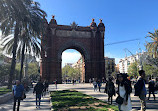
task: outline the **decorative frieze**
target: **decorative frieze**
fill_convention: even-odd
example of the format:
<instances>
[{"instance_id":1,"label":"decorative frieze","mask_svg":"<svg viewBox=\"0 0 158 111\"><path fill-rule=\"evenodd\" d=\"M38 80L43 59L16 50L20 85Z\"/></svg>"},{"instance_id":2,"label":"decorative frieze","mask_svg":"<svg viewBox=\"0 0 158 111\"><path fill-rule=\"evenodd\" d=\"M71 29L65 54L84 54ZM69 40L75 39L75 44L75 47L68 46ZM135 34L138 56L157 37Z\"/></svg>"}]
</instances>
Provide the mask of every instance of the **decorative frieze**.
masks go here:
<instances>
[{"instance_id":1,"label":"decorative frieze","mask_svg":"<svg viewBox=\"0 0 158 111\"><path fill-rule=\"evenodd\" d=\"M75 37L84 38L82 37L86 38L84 37L88 38L91 38L91 32L81 31L77 31L73 29L72 31L62 30L56 30L56 36L61 37Z\"/></svg>"}]
</instances>

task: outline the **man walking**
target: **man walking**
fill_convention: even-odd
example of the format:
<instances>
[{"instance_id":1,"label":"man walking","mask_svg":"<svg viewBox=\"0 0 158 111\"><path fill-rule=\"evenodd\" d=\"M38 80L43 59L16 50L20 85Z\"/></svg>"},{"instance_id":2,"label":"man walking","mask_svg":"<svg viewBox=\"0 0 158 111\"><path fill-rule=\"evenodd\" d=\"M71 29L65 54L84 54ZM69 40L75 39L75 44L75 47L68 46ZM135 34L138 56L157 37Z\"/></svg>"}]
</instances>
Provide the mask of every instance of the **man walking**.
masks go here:
<instances>
[{"instance_id":1,"label":"man walking","mask_svg":"<svg viewBox=\"0 0 158 111\"><path fill-rule=\"evenodd\" d=\"M58 85L57 81L58 82L56 78L55 82L55 86L57 90L57 83Z\"/></svg>"},{"instance_id":2,"label":"man walking","mask_svg":"<svg viewBox=\"0 0 158 111\"><path fill-rule=\"evenodd\" d=\"M34 88L33 93L37 92L36 93L36 108L40 108L41 96L43 92L44 88L44 86L41 81L40 79L39 81ZM39 103L39 104L38 105L38 103Z\"/></svg>"},{"instance_id":3,"label":"man walking","mask_svg":"<svg viewBox=\"0 0 158 111\"><path fill-rule=\"evenodd\" d=\"M14 100L13 111L15 111L16 107L16 102L18 101L17 111L19 111L20 103L20 99L21 101L23 94L24 96L24 89L23 85L21 85L19 80L16 80L16 84L17 85L13 86L12 91L14 98Z\"/></svg>"},{"instance_id":4,"label":"man walking","mask_svg":"<svg viewBox=\"0 0 158 111\"><path fill-rule=\"evenodd\" d=\"M141 111L145 111L146 109L146 95L147 93L145 85L145 71L144 70L140 70L139 73L140 77L141 76L138 81L135 85L134 88L135 86L135 96L139 96L141 104Z\"/></svg>"},{"instance_id":5,"label":"man walking","mask_svg":"<svg viewBox=\"0 0 158 111\"><path fill-rule=\"evenodd\" d=\"M101 89L100 91L102 84L100 80L98 80L97 85L98 83L99 92L101 92Z\"/></svg>"},{"instance_id":6,"label":"man walking","mask_svg":"<svg viewBox=\"0 0 158 111\"><path fill-rule=\"evenodd\" d=\"M149 94L148 101L150 98L151 92L153 95L155 101L155 93L154 95L155 89L155 84L154 79L153 81L151 76L149 79L149 85L148 86L149 90Z\"/></svg>"}]
</instances>

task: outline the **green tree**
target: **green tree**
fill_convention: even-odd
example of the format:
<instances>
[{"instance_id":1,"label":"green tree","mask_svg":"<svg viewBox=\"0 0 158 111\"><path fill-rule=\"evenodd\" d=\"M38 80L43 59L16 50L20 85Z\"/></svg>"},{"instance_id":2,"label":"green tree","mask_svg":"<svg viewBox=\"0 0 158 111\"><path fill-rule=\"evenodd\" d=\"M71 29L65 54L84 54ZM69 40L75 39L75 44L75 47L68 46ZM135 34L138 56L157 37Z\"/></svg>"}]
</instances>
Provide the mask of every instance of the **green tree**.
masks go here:
<instances>
[{"instance_id":1,"label":"green tree","mask_svg":"<svg viewBox=\"0 0 158 111\"><path fill-rule=\"evenodd\" d=\"M133 62L133 64L132 62L128 68L128 72L129 76L132 76L137 77L139 75L138 72L139 71L138 64L137 62Z\"/></svg>"},{"instance_id":2,"label":"green tree","mask_svg":"<svg viewBox=\"0 0 158 111\"><path fill-rule=\"evenodd\" d=\"M45 12L40 9L38 10L42 11L40 13L36 10L35 11L32 9L35 9L39 8L37 2L33 2L32 0L1 0L0 3L0 11L1 15L0 20L0 29L2 30L2 34L5 36L7 36L11 34L14 34L14 39L12 51L12 59L11 68L9 76L9 79L8 88L11 88L12 84L12 79L14 74L16 62L16 58L17 44L18 37L21 33L21 31L27 27L27 28L35 30L40 34L42 33L40 31L41 27L43 26L39 25L40 27L34 27L37 26L39 22L41 25L42 21L42 19L43 13ZM36 15L37 16L35 20L34 16L33 18L32 15Z\"/></svg>"},{"instance_id":3,"label":"green tree","mask_svg":"<svg viewBox=\"0 0 158 111\"><path fill-rule=\"evenodd\" d=\"M147 56L146 61L147 59L148 64L152 65L154 68L158 69L158 58L154 58L150 56Z\"/></svg>"},{"instance_id":4,"label":"green tree","mask_svg":"<svg viewBox=\"0 0 158 111\"><path fill-rule=\"evenodd\" d=\"M66 78L68 75L68 73L71 67L67 65L63 67L62 70L62 78L66 79Z\"/></svg>"},{"instance_id":5,"label":"green tree","mask_svg":"<svg viewBox=\"0 0 158 111\"><path fill-rule=\"evenodd\" d=\"M9 75L9 71L10 65L8 64L3 64L5 65L0 65L0 77L6 76Z\"/></svg>"},{"instance_id":6,"label":"green tree","mask_svg":"<svg viewBox=\"0 0 158 111\"><path fill-rule=\"evenodd\" d=\"M38 63L34 62L36 63L29 63L28 66L28 74L30 79L33 80L38 80L40 76L40 73L38 72L39 68Z\"/></svg>"},{"instance_id":7,"label":"green tree","mask_svg":"<svg viewBox=\"0 0 158 111\"><path fill-rule=\"evenodd\" d=\"M40 75L38 71L39 69L38 63L34 62L33 63L29 63L28 66L28 77L32 80L38 80ZM19 79L20 75L19 77L20 73L19 73L21 68L21 64L19 63L16 64L15 73L15 77L13 78L18 79ZM21 73L24 74L24 72Z\"/></svg>"},{"instance_id":8,"label":"green tree","mask_svg":"<svg viewBox=\"0 0 158 111\"><path fill-rule=\"evenodd\" d=\"M154 58L157 58L158 56L158 30L155 30L154 33L149 32L147 37L151 38L151 42L147 42L146 47L147 50L150 55L153 55Z\"/></svg>"},{"instance_id":9,"label":"green tree","mask_svg":"<svg viewBox=\"0 0 158 111\"><path fill-rule=\"evenodd\" d=\"M64 77L67 77L71 79L79 79L81 75L80 76L80 71L77 67L76 69L72 67L67 65L68 66L63 67L62 70L62 76L65 80L66 78Z\"/></svg>"},{"instance_id":10,"label":"green tree","mask_svg":"<svg viewBox=\"0 0 158 111\"><path fill-rule=\"evenodd\" d=\"M19 77L20 73L20 63L17 63L15 69L15 73L13 77L14 79L19 80L20 75Z\"/></svg>"},{"instance_id":11,"label":"green tree","mask_svg":"<svg viewBox=\"0 0 158 111\"><path fill-rule=\"evenodd\" d=\"M40 43L38 41L41 39L37 37L39 36L35 36L31 34L25 32L21 35L23 36L19 36L17 42L18 45L17 50L17 56L20 61L21 58L21 64L20 73L19 77L20 75L20 82L22 78L22 76L23 66L25 58L25 54L32 54L39 57L40 53ZM12 52L11 53L13 42L14 44L14 38L13 36L11 37L7 37L3 38L2 42L4 47L3 46L3 50L7 50L7 54L11 54Z\"/></svg>"},{"instance_id":12,"label":"green tree","mask_svg":"<svg viewBox=\"0 0 158 111\"><path fill-rule=\"evenodd\" d=\"M151 65L149 64L144 63L143 66L144 71L145 70L146 75L151 76L156 76L154 77L158 76L158 69L157 69Z\"/></svg>"}]
</instances>

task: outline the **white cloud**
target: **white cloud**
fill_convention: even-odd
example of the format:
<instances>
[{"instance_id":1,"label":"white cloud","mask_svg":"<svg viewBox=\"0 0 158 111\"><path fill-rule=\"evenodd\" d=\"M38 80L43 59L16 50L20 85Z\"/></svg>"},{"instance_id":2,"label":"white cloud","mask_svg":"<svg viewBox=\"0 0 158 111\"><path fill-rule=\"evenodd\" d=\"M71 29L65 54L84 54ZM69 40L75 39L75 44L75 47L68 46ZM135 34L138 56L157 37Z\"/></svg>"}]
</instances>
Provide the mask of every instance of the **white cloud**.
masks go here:
<instances>
[{"instance_id":1,"label":"white cloud","mask_svg":"<svg viewBox=\"0 0 158 111\"><path fill-rule=\"evenodd\" d=\"M73 63L77 62L77 61L81 56L82 55L78 52L66 52L66 51L62 53L62 67L64 67L65 63Z\"/></svg>"}]
</instances>

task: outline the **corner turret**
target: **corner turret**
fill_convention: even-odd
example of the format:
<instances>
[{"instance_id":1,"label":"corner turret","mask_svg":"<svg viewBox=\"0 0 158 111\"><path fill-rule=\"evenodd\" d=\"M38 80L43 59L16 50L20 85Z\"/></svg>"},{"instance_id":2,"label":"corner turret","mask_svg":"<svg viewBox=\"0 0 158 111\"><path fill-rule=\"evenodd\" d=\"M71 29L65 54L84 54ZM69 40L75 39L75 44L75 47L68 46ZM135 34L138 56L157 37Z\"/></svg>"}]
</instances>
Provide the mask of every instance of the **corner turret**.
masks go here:
<instances>
[{"instance_id":1,"label":"corner turret","mask_svg":"<svg viewBox=\"0 0 158 111\"><path fill-rule=\"evenodd\" d=\"M102 19L100 19L100 23L98 25L98 30L101 31L105 31L105 26L103 22L102 23Z\"/></svg>"},{"instance_id":2,"label":"corner turret","mask_svg":"<svg viewBox=\"0 0 158 111\"><path fill-rule=\"evenodd\" d=\"M56 16L52 15L52 18L50 22L49 21L49 25L54 26L58 25L57 24L56 19L55 21L55 17Z\"/></svg>"},{"instance_id":3,"label":"corner turret","mask_svg":"<svg viewBox=\"0 0 158 111\"><path fill-rule=\"evenodd\" d=\"M95 31L97 30L97 26L95 22L94 21L95 19L93 17L92 22L90 25L90 28Z\"/></svg>"}]
</instances>

